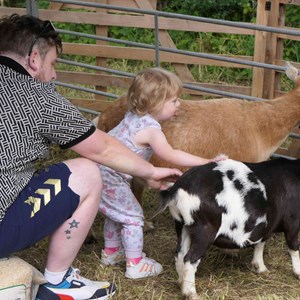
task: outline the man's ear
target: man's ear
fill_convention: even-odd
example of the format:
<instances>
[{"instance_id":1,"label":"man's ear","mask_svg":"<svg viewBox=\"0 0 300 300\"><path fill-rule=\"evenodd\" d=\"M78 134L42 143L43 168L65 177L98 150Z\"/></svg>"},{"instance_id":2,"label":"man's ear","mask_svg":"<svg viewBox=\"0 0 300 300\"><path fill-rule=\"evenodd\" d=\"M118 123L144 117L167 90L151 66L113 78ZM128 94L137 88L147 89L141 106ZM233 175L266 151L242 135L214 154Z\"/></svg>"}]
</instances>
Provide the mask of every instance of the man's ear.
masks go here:
<instances>
[{"instance_id":1,"label":"man's ear","mask_svg":"<svg viewBox=\"0 0 300 300\"><path fill-rule=\"evenodd\" d=\"M38 71L39 58L39 54L37 50L33 50L28 58L27 65L28 63L29 73L34 72L34 73Z\"/></svg>"}]
</instances>

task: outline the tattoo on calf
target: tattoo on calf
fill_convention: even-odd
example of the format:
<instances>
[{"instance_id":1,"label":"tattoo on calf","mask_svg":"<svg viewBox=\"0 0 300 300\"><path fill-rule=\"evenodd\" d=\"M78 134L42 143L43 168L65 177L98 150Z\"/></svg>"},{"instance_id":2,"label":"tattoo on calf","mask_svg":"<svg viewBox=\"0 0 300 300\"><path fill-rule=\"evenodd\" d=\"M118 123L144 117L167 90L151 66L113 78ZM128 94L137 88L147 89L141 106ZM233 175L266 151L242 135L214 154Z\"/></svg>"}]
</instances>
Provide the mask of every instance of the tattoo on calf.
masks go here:
<instances>
[{"instance_id":1,"label":"tattoo on calf","mask_svg":"<svg viewBox=\"0 0 300 300\"><path fill-rule=\"evenodd\" d=\"M65 231L67 239L71 239L71 231L72 233L71 229L74 228L78 228L80 223L81 222L79 222L74 219L73 220L73 221L69 223L70 225L68 229L66 230Z\"/></svg>"}]
</instances>

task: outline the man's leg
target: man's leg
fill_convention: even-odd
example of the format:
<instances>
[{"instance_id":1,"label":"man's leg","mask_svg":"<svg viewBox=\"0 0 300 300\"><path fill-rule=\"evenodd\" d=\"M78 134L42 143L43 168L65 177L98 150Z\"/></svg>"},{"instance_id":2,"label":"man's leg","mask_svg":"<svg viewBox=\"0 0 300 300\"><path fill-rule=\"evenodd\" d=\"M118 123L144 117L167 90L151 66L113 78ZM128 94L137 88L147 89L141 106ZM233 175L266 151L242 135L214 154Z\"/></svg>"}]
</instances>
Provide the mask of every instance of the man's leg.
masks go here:
<instances>
[{"instance_id":1,"label":"man's leg","mask_svg":"<svg viewBox=\"0 0 300 300\"><path fill-rule=\"evenodd\" d=\"M81 247L98 211L98 209L102 184L99 168L95 163L83 158L73 159L65 162L72 173L69 179L69 187L81 198L78 206L71 217L67 220L59 227L55 231L50 237L48 258L46 268L52 272L59 272L64 271L69 268Z\"/></svg>"},{"instance_id":2,"label":"man's leg","mask_svg":"<svg viewBox=\"0 0 300 300\"><path fill-rule=\"evenodd\" d=\"M80 271L71 267L71 265L82 245L93 222L97 213L100 200L100 195L102 187L102 183L99 168L96 164L89 160L83 158L79 158L65 162L71 172L69 179L69 188L79 196L79 203L72 216L56 229L50 237L48 258L45 273L45 277L50 282L46 285L47 289L57 294L74 299L96 299L103 300L110 299L116 290L115 285L108 282L92 281L79 275Z\"/></svg>"},{"instance_id":3,"label":"man's leg","mask_svg":"<svg viewBox=\"0 0 300 300\"><path fill-rule=\"evenodd\" d=\"M49 283L39 291L42 300L49 296L44 295L48 290L61 295L75 299L96 299L105 300L115 293L115 286L109 282L91 281L79 275L79 270L71 267L72 262L76 256L97 213L102 183L98 166L91 161L81 158L76 159L50 166L36 173L8 210L4 219L0 224L0 257L9 255L14 252L31 246L45 237L50 235L49 251L45 276Z\"/></svg>"}]
</instances>

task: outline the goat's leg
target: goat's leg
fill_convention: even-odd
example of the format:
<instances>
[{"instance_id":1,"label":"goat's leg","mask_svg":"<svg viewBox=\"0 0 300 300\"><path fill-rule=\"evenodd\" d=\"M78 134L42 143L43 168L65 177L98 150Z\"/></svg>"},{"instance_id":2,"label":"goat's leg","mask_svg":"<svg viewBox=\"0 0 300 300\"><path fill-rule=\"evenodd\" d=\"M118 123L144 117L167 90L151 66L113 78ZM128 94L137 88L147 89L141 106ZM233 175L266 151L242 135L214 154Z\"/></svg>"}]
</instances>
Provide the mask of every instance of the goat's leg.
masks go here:
<instances>
[{"instance_id":1,"label":"goat's leg","mask_svg":"<svg viewBox=\"0 0 300 300\"><path fill-rule=\"evenodd\" d=\"M202 256L206 253L208 249L213 243L215 239L216 233L216 228L208 224L202 224L199 220L190 226L184 226L182 237L182 247L186 254L183 258L182 279L182 294L189 299L192 300L200 299L196 291L195 280L195 276L198 266L201 261Z\"/></svg>"},{"instance_id":2,"label":"goat's leg","mask_svg":"<svg viewBox=\"0 0 300 300\"><path fill-rule=\"evenodd\" d=\"M300 280L300 265L299 250L294 250L288 249L289 253L291 257L292 262L293 272L297 278L298 279Z\"/></svg>"},{"instance_id":3,"label":"goat's leg","mask_svg":"<svg viewBox=\"0 0 300 300\"><path fill-rule=\"evenodd\" d=\"M255 245L253 258L251 262L252 268L252 270L258 273L268 272L268 270L265 265L264 262L263 258L263 254L265 242L262 242Z\"/></svg>"},{"instance_id":4,"label":"goat's leg","mask_svg":"<svg viewBox=\"0 0 300 300\"><path fill-rule=\"evenodd\" d=\"M300 267L299 248L298 235L299 229L297 225L292 223L287 226L287 228L288 228L284 234L285 234L285 238L288 246L288 250L292 261L292 264L293 272L297 278L298 279L300 280Z\"/></svg>"},{"instance_id":5,"label":"goat's leg","mask_svg":"<svg viewBox=\"0 0 300 300\"><path fill-rule=\"evenodd\" d=\"M200 258L196 263L192 263L189 261L184 262L184 258L186 255L190 247L190 238L185 227L182 228L181 242L180 249L175 260L176 268L178 275L178 281L181 286L182 293L184 297L188 298L190 300L196 300L200 299L196 292L195 281L195 275L198 266L200 262Z\"/></svg>"},{"instance_id":6,"label":"goat's leg","mask_svg":"<svg viewBox=\"0 0 300 300\"><path fill-rule=\"evenodd\" d=\"M201 260L200 258L197 262L193 263L189 261L185 262L183 265L183 269L182 273L183 278L182 285L182 294L190 300L196 300L200 299L196 291L195 282L195 276L197 269L198 266Z\"/></svg>"},{"instance_id":7,"label":"goat's leg","mask_svg":"<svg viewBox=\"0 0 300 300\"><path fill-rule=\"evenodd\" d=\"M181 222L175 221L175 224L177 236L177 245L175 261L175 265L178 276L178 282L181 287L183 280L184 258L190 246L190 240L185 227L184 228Z\"/></svg>"}]
</instances>

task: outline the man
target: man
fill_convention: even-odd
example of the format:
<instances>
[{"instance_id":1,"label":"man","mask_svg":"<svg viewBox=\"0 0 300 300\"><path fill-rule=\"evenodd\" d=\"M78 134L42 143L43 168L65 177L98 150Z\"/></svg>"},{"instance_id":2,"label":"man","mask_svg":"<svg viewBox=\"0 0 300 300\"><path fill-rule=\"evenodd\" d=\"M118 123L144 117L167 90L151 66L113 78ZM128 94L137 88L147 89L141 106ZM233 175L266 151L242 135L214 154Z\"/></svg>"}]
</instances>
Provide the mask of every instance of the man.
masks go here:
<instances>
[{"instance_id":1,"label":"man","mask_svg":"<svg viewBox=\"0 0 300 300\"><path fill-rule=\"evenodd\" d=\"M107 282L94 282L79 276L79 271L71 266L97 214L102 184L98 164L106 165L118 171L145 179L151 188L159 189L164 187L162 179L169 176L180 176L180 171L174 169L156 168L136 155L110 136L94 127L90 121L86 120L71 103L56 92L54 84L49 81L56 79L55 65L57 57L62 51L61 41L50 22L29 16L14 15L0 19L0 177L0 258L30 246L49 235L49 250L44 274L48 282L47 287L58 294L68 295L76 299L106 299L115 292L115 287ZM63 149L72 149L82 157L65 161L36 172L33 163L47 155L50 143L56 143Z\"/></svg>"}]
</instances>

